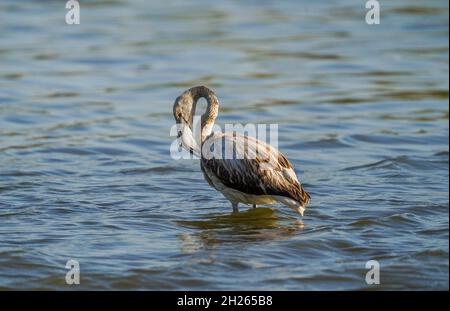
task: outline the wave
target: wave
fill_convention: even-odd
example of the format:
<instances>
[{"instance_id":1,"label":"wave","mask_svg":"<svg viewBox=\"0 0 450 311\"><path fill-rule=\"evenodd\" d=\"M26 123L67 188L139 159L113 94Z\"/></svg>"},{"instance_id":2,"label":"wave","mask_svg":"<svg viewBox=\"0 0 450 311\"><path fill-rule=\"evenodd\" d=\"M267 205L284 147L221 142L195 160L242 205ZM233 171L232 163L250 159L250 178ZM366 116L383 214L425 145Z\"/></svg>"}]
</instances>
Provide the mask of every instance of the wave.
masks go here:
<instances>
[{"instance_id":1,"label":"wave","mask_svg":"<svg viewBox=\"0 0 450 311\"><path fill-rule=\"evenodd\" d=\"M409 169L425 170L434 169L442 169L443 165L448 164L448 158L444 161L431 158L426 158L412 157L404 155L394 157L370 163L361 165L347 167L342 170L344 171L365 170L392 169L402 168L403 167Z\"/></svg>"}]
</instances>

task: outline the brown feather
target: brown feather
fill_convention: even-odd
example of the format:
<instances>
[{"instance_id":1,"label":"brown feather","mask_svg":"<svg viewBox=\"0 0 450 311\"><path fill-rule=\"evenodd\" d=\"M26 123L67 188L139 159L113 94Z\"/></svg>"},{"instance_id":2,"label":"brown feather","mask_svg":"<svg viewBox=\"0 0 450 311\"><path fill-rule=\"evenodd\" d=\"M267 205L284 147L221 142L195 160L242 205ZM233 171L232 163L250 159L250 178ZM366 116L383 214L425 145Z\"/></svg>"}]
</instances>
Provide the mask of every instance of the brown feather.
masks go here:
<instances>
[{"instance_id":1,"label":"brown feather","mask_svg":"<svg viewBox=\"0 0 450 311\"><path fill-rule=\"evenodd\" d=\"M286 157L274 148L264 143L253 138L250 139L246 137L233 135L224 135L220 134L222 139L231 139L243 141L251 145L258 144L261 148L258 152L255 158L249 158L248 152L244 152L243 158L224 159L224 158L201 159L201 166L207 180L214 187L213 183L207 177L205 170L213 174L226 186L247 194L260 195L274 195L287 197L303 204L307 204L310 198L309 194L304 190L302 186L298 181L294 172L293 177L286 178L286 170L292 170L293 174L293 167ZM269 166L263 164L268 162L270 155L276 159L274 165Z\"/></svg>"}]
</instances>

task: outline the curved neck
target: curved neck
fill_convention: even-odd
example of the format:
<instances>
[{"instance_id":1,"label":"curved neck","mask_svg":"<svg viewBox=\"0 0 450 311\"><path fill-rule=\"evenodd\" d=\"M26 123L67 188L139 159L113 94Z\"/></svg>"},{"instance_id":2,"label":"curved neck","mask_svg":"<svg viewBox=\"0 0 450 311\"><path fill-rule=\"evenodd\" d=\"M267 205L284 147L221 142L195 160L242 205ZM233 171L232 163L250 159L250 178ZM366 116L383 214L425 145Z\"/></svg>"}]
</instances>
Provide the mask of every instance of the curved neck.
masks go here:
<instances>
[{"instance_id":1,"label":"curved neck","mask_svg":"<svg viewBox=\"0 0 450 311\"><path fill-rule=\"evenodd\" d=\"M201 98L205 98L207 102L207 106L206 111L202 114L201 119L201 144L212 132L213 126L216 118L218 114L219 102L215 94L212 90L205 86L198 86L190 89L184 94L191 97L193 106L191 112L192 115L190 117L191 127L192 129L193 124L192 124L196 109L197 102Z\"/></svg>"}]
</instances>

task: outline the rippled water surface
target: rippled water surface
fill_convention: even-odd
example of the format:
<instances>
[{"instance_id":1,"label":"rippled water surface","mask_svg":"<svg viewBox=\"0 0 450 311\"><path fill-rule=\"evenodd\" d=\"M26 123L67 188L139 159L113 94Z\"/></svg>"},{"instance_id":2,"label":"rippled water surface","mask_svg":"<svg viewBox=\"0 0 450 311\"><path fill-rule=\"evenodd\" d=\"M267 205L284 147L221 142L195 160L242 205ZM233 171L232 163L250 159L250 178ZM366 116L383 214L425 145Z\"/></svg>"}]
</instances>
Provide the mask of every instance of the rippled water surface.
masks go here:
<instances>
[{"instance_id":1,"label":"rippled water surface","mask_svg":"<svg viewBox=\"0 0 450 311\"><path fill-rule=\"evenodd\" d=\"M20 1L4 0L0 2L0 289L286 289L449 289L449 255L448 34L448 1L382 1L380 25L366 25L364 1L125 1L81 1L81 25L65 25L65 1ZM283 206L266 206L232 215L229 202L205 183L197 161L174 161L170 156L173 100L186 88L202 83L213 87L222 103L218 123L278 123L280 149L293 163L312 200L303 218ZM65 264L70 258L80 261L82 283L76 287L65 285ZM377 259L381 267L381 285L365 284L366 260Z\"/></svg>"}]
</instances>

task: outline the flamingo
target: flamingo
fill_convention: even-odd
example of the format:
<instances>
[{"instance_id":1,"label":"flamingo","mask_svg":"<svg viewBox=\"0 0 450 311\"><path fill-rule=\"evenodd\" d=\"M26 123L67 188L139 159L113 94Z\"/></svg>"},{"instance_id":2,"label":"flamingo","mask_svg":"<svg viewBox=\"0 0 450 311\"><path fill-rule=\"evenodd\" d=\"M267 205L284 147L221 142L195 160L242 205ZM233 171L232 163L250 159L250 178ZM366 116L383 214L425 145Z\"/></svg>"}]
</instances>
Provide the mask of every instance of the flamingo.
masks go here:
<instances>
[{"instance_id":1,"label":"flamingo","mask_svg":"<svg viewBox=\"0 0 450 311\"><path fill-rule=\"evenodd\" d=\"M218 115L219 101L213 90L205 86L197 86L189 89L176 98L173 109L173 114L178 127L178 140L182 147L200 158L200 165L205 179L210 185L225 196L231 203L234 212L239 212L238 203L256 206L262 204L272 204L278 202L291 208L303 216L306 206L310 200L310 196L303 188L297 177L292 165L286 157L275 148L255 138L235 133L225 132L212 132L215 120ZM201 116L200 122L201 130L200 145L195 141L193 133L193 123L197 102L201 98L205 98L207 102L206 110ZM211 146L233 146L233 158L217 156L217 152L211 152Z\"/></svg>"}]
</instances>

